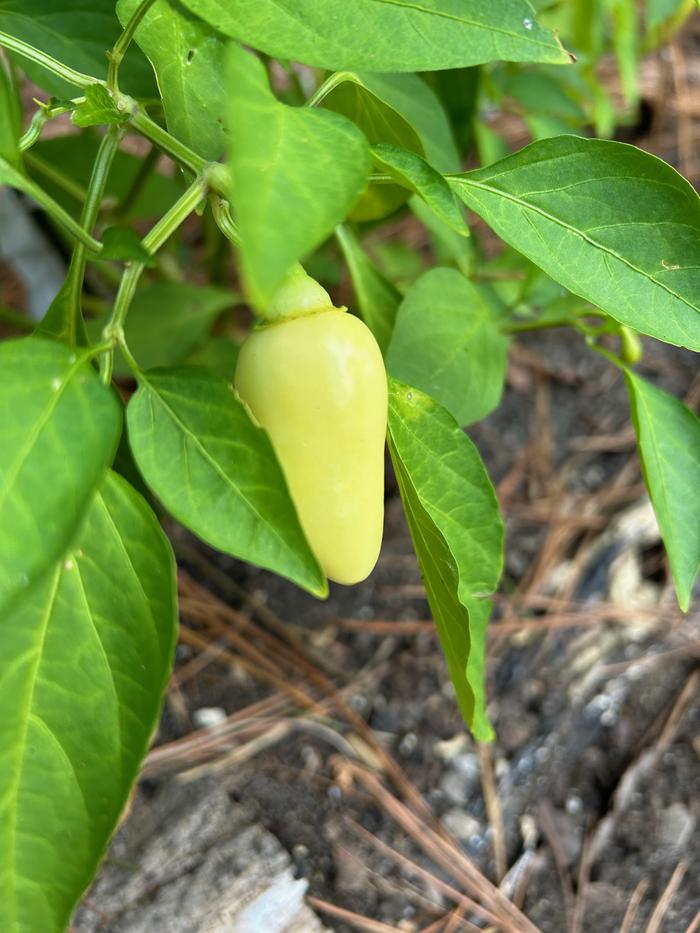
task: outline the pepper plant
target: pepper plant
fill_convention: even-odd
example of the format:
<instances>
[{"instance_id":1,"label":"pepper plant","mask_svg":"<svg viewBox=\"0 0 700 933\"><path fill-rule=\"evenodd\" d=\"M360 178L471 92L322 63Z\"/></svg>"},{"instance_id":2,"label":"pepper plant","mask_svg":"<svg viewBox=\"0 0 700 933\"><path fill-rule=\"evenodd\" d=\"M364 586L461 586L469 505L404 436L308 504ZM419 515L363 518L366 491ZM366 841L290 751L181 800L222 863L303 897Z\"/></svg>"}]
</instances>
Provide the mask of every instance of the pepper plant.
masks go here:
<instances>
[{"instance_id":1,"label":"pepper plant","mask_svg":"<svg viewBox=\"0 0 700 933\"><path fill-rule=\"evenodd\" d=\"M664 540L680 606L687 611L700 559L700 423L684 403L649 382L636 371L644 336L700 351L700 207L696 192L672 167L635 147L601 138L636 112L638 57L676 28L692 4L667 0L580 0L531 4L526 0L391 0L109 0L0 0L0 181L38 205L69 257L65 281L38 324L4 308L0 367L0 930L15 933L62 931L106 849L156 725L173 658L177 613L175 561L157 516L166 511L213 548L286 577L321 599L328 593L327 575L348 584L371 572L381 537L384 431L429 601L464 720L478 741L492 738L483 690L485 632L502 568L503 533L494 488L466 429L499 406L512 334L561 326L624 374L646 482ZM393 245L370 249L375 230L398 212L413 217L431 243L430 257ZM605 50L617 55L626 101L620 110L597 79L596 61ZM488 118L506 109L521 117L533 141L514 153ZM240 353L231 333L232 309L245 302L260 323ZM352 284L352 310L335 308L326 290L346 271ZM497 257L482 248L486 227L502 241ZM231 289L230 254L241 286ZM20 97L35 109L22 122Z\"/></svg>"}]
</instances>

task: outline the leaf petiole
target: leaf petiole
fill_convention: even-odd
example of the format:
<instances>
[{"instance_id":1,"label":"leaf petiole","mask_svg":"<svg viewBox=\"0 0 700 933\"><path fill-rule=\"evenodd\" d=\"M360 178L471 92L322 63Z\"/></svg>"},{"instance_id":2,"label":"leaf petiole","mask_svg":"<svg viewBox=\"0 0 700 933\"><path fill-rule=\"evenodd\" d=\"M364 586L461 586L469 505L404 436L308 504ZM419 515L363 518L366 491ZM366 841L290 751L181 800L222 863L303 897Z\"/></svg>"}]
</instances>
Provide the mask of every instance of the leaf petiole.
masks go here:
<instances>
[{"instance_id":1,"label":"leaf petiole","mask_svg":"<svg viewBox=\"0 0 700 933\"><path fill-rule=\"evenodd\" d=\"M110 348L102 356L100 362L100 373L103 383L107 384L111 381L113 366L113 351L115 344L124 342L124 324L140 278L145 268L144 263L132 262L125 266L111 315L102 333ZM142 246L153 255L195 209L206 195L206 182L200 175L142 240Z\"/></svg>"},{"instance_id":2,"label":"leaf petiole","mask_svg":"<svg viewBox=\"0 0 700 933\"><path fill-rule=\"evenodd\" d=\"M156 0L142 0L132 15L127 24L108 55L109 66L108 64L107 86L114 94L118 94L118 70L137 29L142 20Z\"/></svg>"},{"instance_id":3,"label":"leaf petiole","mask_svg":"<svg viewBox=\"0 0 700 933\"><path fill-rule=\"evenodd\" d=\"M0 46L16 53L40 65L69 83L79 87L87 87L96 83L105 85L104 81L95 77L81 73L64 64L46 53L37 49L32 45L5 32L0 30Z\"/></svg>"}]
</instances>

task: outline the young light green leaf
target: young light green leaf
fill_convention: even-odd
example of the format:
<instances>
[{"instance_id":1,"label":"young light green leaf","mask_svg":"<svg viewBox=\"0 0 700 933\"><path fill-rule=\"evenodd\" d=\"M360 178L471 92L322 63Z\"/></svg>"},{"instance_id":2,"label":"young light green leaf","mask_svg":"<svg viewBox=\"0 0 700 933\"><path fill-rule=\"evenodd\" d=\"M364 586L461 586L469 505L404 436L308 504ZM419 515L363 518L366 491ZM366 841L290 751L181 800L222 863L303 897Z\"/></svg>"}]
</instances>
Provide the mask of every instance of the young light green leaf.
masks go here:
<instances>
[{"instance_id":1,"label":"young light green leaf","mask_svg":"<svg viewBox=\"0 0 700 933\"><path fill-rule=\"evenodd\" d=\"M159 369L141 375L139 388L127 408L129 438L136 463L150 488L176 518L211 546L287 577L316 596L327 596L327 583L305 539L278 462L267 434L253 423L228 382L205 370L185 366L177 369Z\"/></svg>"},{"instance_id":2,"label":"young light green leaf","mask_svg":"<svg viewBox=\"0 0 700 933\"><path fill-rule=\"evenodd\" d=\"M414 546L420 563L428 599L463 716L476 739L487 741L494 736L485 711L484 660L486 628L491 605L486 597L496 588L502 569L503 529L495 493L476 448L448 413L429 397L418 390L391 379L389 389L389 446Z\"/></svg>"},{"instance_id":3,"label":"young light green leaf","mask_svg":"<svg viewBox=\"0 0 700 933\"><path fill-rule=\"evenodd\" d=\"M689 608L692 588L700 566L700 419L680 401L626 369L625 374L645 479L667 552L680 606L685 612Z\"/></svg>"},{"instance_id":4,"label":"young light green leaf","mask_svg":"<svg viewBox=\"0 0 700 933\"><path fill-rule=\"evenodd\" d=\"M271 92L263 64L254 56L234 43L230 52L231 105L230 110L232 196L241 233L244 277L253 303L259 307L266 305L292 265L319 245L346 215L360 192L370 169L369 147L362 133L348 120L331 112L287 106L278 102Z\"/></svg>"},{"instance_id":5,"label":"young light green leaf","mask_svg":"<svg viewBox=\"0 0 700 933\"><path fill-rule=\"evenodd\" d=\"M504 384L507 355L507 340L499 330L491 308L477 288L457 270L436 267L422 275L407 293L400 305L386 358L387 370L395 378L414 386L431 396L447 409L460 425L470 424L483 418L499 404Z\"/></svg>"},{"instance_id":6,"label":"young light green leaf","mask_svg":"<svg viewBox=\"0 0 700 933\"><path fill-rule=\"evenodd\" d=\"M336 236L349 269L361 317L373 333L383 353L385 353L390 341L396 315L401 299L401 295L390 281L384 277L361 246L351 228L345 225L341 225L336 228Z\"/></svg>"},{"instance_id":7,"label":"young light green leaf","mask_svg":"<svg viewBox=\"0 0 700 933\"><path fill-rule=\"evenodd\" d=\"M125 325L125 338L130 351L141 368L149 369L181 362L207 335L216 318L225 310L237 304L240 300L236 294L225 288L198 286L164 280L159 280L138 291L131 305ZM97 317L88 323L88 332L94 342L98 342L104 323L103 319ZM131 369L120 353L115 351L114 372L118 375L129 375ZM226 374L229 381L233 375L232 369Z\"/></svg>"},{"instance_id":8,"label":"young light green leaf","mask_svg":"<svg viewBox=\"0 0 700 933\"><path fill-rule=\"evenodd\" d=\"M421 197L440 219L459 234L463 236L469 236L469 229L462 211L458 205L450 187L443 177L423 159L414 153L391 145L380 144L372 147L372 155L379 168L398 180L401 185Z\"/></svg>"},{"instance_id":9,"label":"young light green leaf","mask_svg":"<svg viewBox=\"0 0 700 933\"><path fill-rule=\"evenodd\" d=\"M664 162L627 144L565 136L540 141L497 163L452 179L455 192L505 240L565 287L640 332L680 346L700 351L700 200L690 184Z\"/></svg>"},{"instance_id":10,"label":"young light green leaf","mask_svg":"<svg viewBox=\"0 0 700 933\"><path fill-rule=\"evenodd\" d=\"M206 160L220 159L225 150L226 141L222 116L226 110L228 95L225 79L225 46L222 37L202 20L196 18L176 0L157 0L145 15L135 34L136 41L153 65L162 97L168 130ZM119 0L115 9L124 26L139 5L140 0Z\"/></svg>"},{"instance_id":11,"label":"young light green leaf","mask_svg":"<svg viewBox=\"0 0 700 933\"><path fill-rule=\"evenodd\" d=\"M53 342L32 337L0 343L0 611L16 593L30 585L68 546L115 452L121 424L119 403L111 390L102 385L85 355Z\"/></svg>"},{"instance_id":12,"label":"young light green leaf","mask_svg":"<svg viewBox=\"0 0 700 933\"><path fill-rule=\"evenodd\" d=\"M74 125L84 128L90 126L116 124L121 124L128 121L128 115L118 110L112 98L105 87L100 84L94 84L84 89L85 100L74 109L71 119Z\"/></svg>"},{"instance_id":13,"label":"young light green leaf","mask_svg":"<svg viewBox=\"0 0 700 933\"><path fill-rule=\"evenodd\" d=\"M571 61L555 37L537 23L528 0L502 0L497 4L474 0L356 0L350 3L345 0L297 0L292 4L281 5L277 0L239 0L234 4L226 0L184 0L185 5L222 32L277 58L296 60L330 70L365 70L371 72L414 72L463 67L497 60L566 63Z\"/></svg>"},{"instance_id":14,"label":"young light green leaf","mask_svg":"<svg viewBox=\"0 0 700 933\"><path fill-rule=\"evenodd\" d=\"M47 0L0 0L0 29L49 54L61 62L80 72L105 79L107 71L106 51L113 45L121 31L114 9L114 0ZM126 92L138 97L156 97L156 88L149 65L137 48L133 47L128 52L122 68L123 78L120 82ZM36 64L18 56L16 60L35 83L60 99L75 96L75 88Z\"/></svg>"},{"instance_id":15,"label":"young light green leaf","mask_svg":"<svg viewBox=\"0 0 700 933\"><path fill-rule=\"evenodd\" d=\"M123 809L154 730L172 661L177 625L174 560L171 549L147 503L120 477L110 472L94 498L73 548L47 573L0 614L0 787L0 929L17 933L63 933L73 908L91 879Z\"/></svg>"},{"instance_id":16,"label":"young light green leaf","mask_svg":"<svg viewBox=\"0 0 700 933\"><path fill-rule=\"evenodd\" d=\"M475 246L471 237L467 238L458 233L440 219L428 205L415 194L409 201L410 209L431 234L434 253L438 264L446 264L454 262L464 275L468 276L472 275L475 259Z\"/></svg>"}]
</instances>

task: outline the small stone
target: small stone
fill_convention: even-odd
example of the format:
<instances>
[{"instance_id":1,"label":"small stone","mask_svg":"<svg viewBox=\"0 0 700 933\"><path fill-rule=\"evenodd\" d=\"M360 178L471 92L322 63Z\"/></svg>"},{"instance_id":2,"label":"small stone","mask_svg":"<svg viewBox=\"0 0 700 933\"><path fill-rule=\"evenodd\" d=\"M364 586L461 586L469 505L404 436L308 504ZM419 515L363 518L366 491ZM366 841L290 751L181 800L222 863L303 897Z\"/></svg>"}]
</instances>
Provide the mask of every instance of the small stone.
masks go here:
<instances>
[{"instance_id":1,"label":"small stone","mask_svg":"<svg viewBox=\"0 0 700 933\"><path fill-rule=\"evenodd\" d=\"M660 816L660 841L662 845L681 849L685 847L693 834L696 824L696 818L683 803L677 802L664 809Z\"/></svg>"},{"instance_id":2,"label":"small stone","mask_svg":"<svg viewBox=\"0 0 700 933\"><path fill-rule=\"evenodd\" d=\"M470 787L463 775L456 771L450 769L442 778L440 782L440 788L450 802L459 805L465 805L468 800Z\"/></svg>"},{"instance_id":3,"label":"small stone","mask_svg":"<svg viewBox=\"0 0 700 933\"><path fill-rule=\"evenodd\" d=\"M446 762L451 762L468 748L469 744L469 740L466 732L461 732L448 739L436 742L433 746L433 750L436 756Z\"/></svg>"},{"instance_id":4,"label":"small stone","mask_svg":"<svg viewBox=\"0 0 700 933\"><path fill-rule=\"evenodd\" d=\"M442 818L442 822L447 830L455 836L459 841L466 841L475 837L479 837L481 830L480 822L460 808L455 807L447 811Z\"/></svg>"},{"instance_id":5,"label":"small stone","mask_svg":"<svg viewBox=\"0 0 700 933\"><path fill-rule=\"evenodd\" d=\"M192 718L195 727L200 729L205 728L210 728L218 725L225 721L227 717L226 711L218 707L203 707L193 711Z\"/></svg>"}]
</instances>

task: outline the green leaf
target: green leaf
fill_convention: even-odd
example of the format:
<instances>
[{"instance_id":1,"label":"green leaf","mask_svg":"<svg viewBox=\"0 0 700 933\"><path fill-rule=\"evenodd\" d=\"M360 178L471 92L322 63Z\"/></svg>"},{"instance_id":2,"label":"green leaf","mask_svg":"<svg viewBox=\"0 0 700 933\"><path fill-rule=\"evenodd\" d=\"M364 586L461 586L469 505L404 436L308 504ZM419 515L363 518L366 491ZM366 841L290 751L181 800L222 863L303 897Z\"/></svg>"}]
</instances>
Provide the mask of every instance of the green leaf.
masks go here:
<instances>
[{"instance_id":1,"label":"green leaf","mask_svg":"<svg viewBox=\"0 0 700 933\"><path fill-rule=\"evenodd\" d=\"M0 59L0 157L6 159L10 164L17 165L20 160L17 144L21 131L21 110L18 98L12 79L5 66L4 62Z\"/></svg>"},{"instance_id":2,"label":"green leaf","mask_svg":"<svg viewBox=\"0 0 700 933\"><path fill-rule=\"evenodd\" d=\"M551 69L547 74L540 71L532 71L519 68L513 71L495 72L492 78L501 94L512 99L520 104L525 114L542 114L578 125L584 124L586 117L585 112L569 93L570 89L560 78L559 70Z\"/></svg>"},{"instance_id":3,"label":"green leaf","mask_svg":"<svg viewBox=\"0 0 700 933\"><path fill-rule=\"evenodd\" d=\"M419 196L413 196L409 202L410 209L432 235L433 248L437 262L443 264L454 262L464 275L468 276L472 274L475 258L475 245L471 238L466 238L440 219L428 205Z\"/></svg>"},{"instance_id":4,"label":"green leaf","mask_svg":"<svg viewBox=\"0 0 700 933\"><path fill-rule=\"evenodd\" d=\"M130 351L141 368L148 369L180 362L206 337L217 317L225 310L239 303L239 297L229 290L215 287L205 287L159 280L138 291L131 305L125 325L125 338ZM95 318L88 323L88 332L94 344L99 341L104 322L103 318ZM121 354L115 351L114 370L118 376L130 375L131 369ZM233 374L232 369L228 374L229 380Z\"/></svg>"},{"instance_id":5,"label":"green leaf","mask_svg":"<svg viewBox=\"0 0 700 933\"><path fill-rule=\"evenodd\" d=\"M607 312L610 316L640 332L680 346L700 351L700 200L690 184L660 160L627 144L565 136L541 141L493 165L451 179L454 189L467 205L483 217L496 233L566 288Z\"/></svg>"},{"instance_id":6,"label":"green leaf","mask_svg":"<svg viewBox=\"0 0 700 933\"><path fill-rule=\"evenodd\" d=\"M183 524L213 547L287 577L316 596L326 596L328 586L303 534L282 473L267 434L253 423L228 382L204 370L187 368L154 370L141 376L139 388L127 408L129 436L135 460L149 486L168 510Z\"/></svg>"},{"instance_id":7,"label":"green leaf","mask_svg":"<svg viewBox=\"0 0 700 933\"><path fill-rule=\"evenodd\" d=\"M700 566L700 419L678 399L666 393L630 371L625 369L625 374L645 480L656 515L669 559L680 606L686 612L689 608L692 588Z\"/></svg>"},{"instance_id":8,"label":"green leaf","mask_svg":"<svg viewBox=\"0 0 700 933\"><path fill-rule=\"evenodd\" d=\"M478 103L482 69L479 65L467 68L453 69L432 72L424 76L440 101L445 112L451 137L457 145L458 158L467 154L471 149L473 142L473 123Z\"/></svg>"},{"instance_id":9,"label":"green leaf","mask_svg":"<svg viewBox=\"0 0 700 933\"><path fill-rule=\"evenodd\" d=\"M647 0L645 7L645 17L647 29L650 30L655 29L685 10L687 15L692 5L688 0Z\"/></svg>"},{"instance_id":10,"label":"green leaf","mask_svg":"<svg viewBox=\"0 0 700 933\"><path fill-rule=\"evenodd\" d=\"M440 172L460 171L461 160L447 115L439 97L423 78L414 74L361 74L361 78L366 87L407 120L418 135L427 161Z\"/></svg>"},{"instance_id":11,"label":"green leaf","mask_svg":"<svg viewBox=\"0 0 700 933\"><path fill-rule=\"evenodd\" d=\"M117 445L121 424L119 404L112 391L101 384L86 356L51 341L31 337L0 343L0 612L11 597L34 581L68 546L112 458Z\"/></svg>"},{"instance_id":12,"label":"green leaf","mask_svg":"<svg viewBox=\"0 0 700 933\"><path fill-rule=\"evenodd\" d=\"M376 93L367 83L364 76L351 72L338 72L331 77L332 86L323 97L321 103L323 107L346 117L359 127L370 143L389 143L420 154L424 154L423 144L416 131L402 114L383 99L381 87ZM351 215L353 220L364 221L379 219L394 211L407 200L408 194L404 189L396 185L369 183L354 206Z\"/></svg>"},{"instance_id":13,"label":"green leaf","mask_svg":"<svg viewBox=\"0 0 700 933\"><path fill-rule=\"evenodd\" d=\"M141 238L134 229L117 225L108 227L103 231L102 238L103 248L99 255L99 260L113 260L127 262L131 261L140 263L148 267L155 267L156 261L152 254L147 251L143 245Z\"/></svg>"},{"instance_id":14,"label":"green leaf","mask_svg":"<svg viewBox=\"0 0 700 933\"><path fill-rule=\"evenodd\" d=\"M84 89L85 101L77 106L73 112L71 117L73 124L79 127L85 127L97 125L122 124L128 121L128 115L118 110L112 98L105 87L100 84L94 84Z\"/></svg>"},{"instance_id":15,"label":"green leaf","mask_svg":"<svg viewBox=\"0 0 700 933\"><path fill-rule=\"evenodd\" d=\"M459 234L463 236L469 236L469 229L462 211L456 201L450 186L441 175L424 160L412 152L389 145L380 145L372 146L372 155L380 170L384 170L395 178L406 188L421 197L440 219Z\"/></svg>"},{"instance_id":16,"label":"green leaf","mask_svg":"<svg viewBox=\"0 0 700 933\"><path fill-rule=\"evenodd\" d=\"M570 59L554 36L534 20L531 5L525 0L502 0L497 4L474 0L356 0L350 3L345 0L300 0L282 5L275 0L184 0L186 6L222 32L277 58L298 60L310 65L333 70L364 70L372 72L426 71L461 67L498 60L567 63Z\"/></svg>"},{"instance_id":17,"label":"green leaf","mask_svg":"<svg viewBox=\"0 0 700 933\"><path fill-rule=\"evenodd\" d=\"M383 276L360 245L354 232L347 225L340 225L336 230L336 235L349 269L361 317L373 333L383 353L385 353L389 343L401 297L394 285Z\"/></svg>"},{"instance_id":18,"label":"green leaf","mask_svg":"<svg viewBox=\"0 0 700 933\"><path fill-rule=\"evenodd\" d=\"M253 302L258 307L265 306L294 262L308 254L323 241L346 215L362 188L370 167L369 149L366 139L351 122L334 113L280 104L272 94L264 67L258 58L234 44L230 54L230 110L232 195L242 238L242 260L244 277Z\"/></svg>"},{"instance_id":19,"label":"green leaf","mask_svg":"<svg viewBox=\"0 0 700 933\"><path fill-rule=\"evenodd\" d=\"M486 628L490 612L490 602L486 597L496 588L502 569L503 529L495 493L477 450L449 414L428 396L390 378L389 393L389 446L413 542L419 560L429 602L461 710L467 724L477 740L489 741L494 736L485 710L484 660Z\"/></svg>"},{"instance_id":20,"label":"green leaf","mask_svg":"<svg viewBox=\"0 0 700 933\"><path fill-rule=\"evenodd\" d=\"M225 81L225 45L219 33L195 17L176 0L157 0L146 14L135 34L136 41L153 65L162 97L168 130L205 159L214 160L223 156L226 143L222 114L226 111L228 92ZM141 0L119 0L116 9L121 22L125 26Z\"/></svg>"},{"instance_id":21,"label":"green leaf","mask_svg":"<svg viewBox=\"0 0 700 933\"><path fill-rule=\"evenodd\" d=\"M47 53L74 69L97 78L105 78L107 71L106 52L122 32L114 10L114 0L36 0L0 0L0 29ZM137 97L155 97L156 91L149 65L137 48L132 47L127 54L120 75L120 83L125 91ZM75 97L75 88L36 64L17 55L16 59L32 80L51 94L61 98Z\"/></svg>"},{"instance_id":22,"label":"green leaf","mask_svg":"<svg viewBox=\"0 0 700 933\"><path fill-rule=\"evenodd\" d=\"M210 338L193 352L185 361L187 365L199 366L209 369L217 375L230 381L235 371L240 345L228 337L221 335L217 335Z\"/></svg>"},{"instance_id":23,"label":"green leaf","mask_svg":"<svg viewBox=\"0 0 700 933\"><path fill-rule=\"evenodd\" d=\"M163 693L171 667L176 633L175 569L172 551L149 507L123 479L110 472L93 500L75 544L62 560L0 616L0 780L0 929L17 933L63 933L73 908L94 874L121 813L157 723Z\"/></svg>"},{"instance_id":24,"label":"green leaf","mask_svg":"<svg viewBox=\"0 0 700 933\"><path fill-rule=\"evenodd\" d=\"M407 293L399 309L386 359L388 372L397 379L414 386L433 397L463 426L482 419L499 404L504 384L507 358L507 339L500 333L491 308L478 289L459 272L451 269L435 268L422 275Z\"/></svg>"},{"instance_id":25,"label":"green leaf","mask_svg":"<svg viewBox=\"0 0 700 933\"><path fill-rule=\"evenodd\" d=\"M39 158L41 162L57 168L78 186L84 189L88 184L100 137L93 130L76 135L61 136L53 139L40 141L31 150L33 156ZM129 220L156 217L166 212L182 192L182 188L172 179L154 170L147 179L124 219ZM114 158L105 190L105 198L121 203L134 183L142 166L143 160L119 149ZM80 215L82 203L69 195L33 166L28 166L28 173L35 182L39 184L63 207L77 219Z\"/></svg>"}]
</instances>

